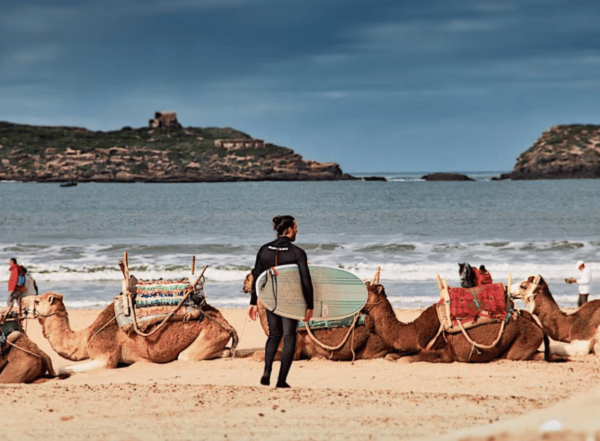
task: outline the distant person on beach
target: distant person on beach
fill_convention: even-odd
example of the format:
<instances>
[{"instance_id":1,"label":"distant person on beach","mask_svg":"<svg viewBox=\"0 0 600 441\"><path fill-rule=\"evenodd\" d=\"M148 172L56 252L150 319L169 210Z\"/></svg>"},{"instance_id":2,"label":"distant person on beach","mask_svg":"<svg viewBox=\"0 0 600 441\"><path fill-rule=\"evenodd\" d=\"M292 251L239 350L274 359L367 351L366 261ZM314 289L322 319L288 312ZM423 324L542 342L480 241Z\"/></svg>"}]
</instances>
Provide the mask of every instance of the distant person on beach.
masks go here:
<instances>
[{"instance_id":1,"label":"distant person on beach","mask_svg":"<svg viewBox=\"0 0 600 441\"><path fill-rule=\"evenodd\" d=\"M8 283L8 287L9 297L6 305L10 308L12 306L13 302L19 299L25 290L25 286L23 285L21 286L18 284L19 274L22 273L22 268L18 265L16 257L9 260L9 268L10 274Z\"/></svg>"},{"instance_id":2,"label":"distant person on beach","mask_svg":"<svg viewBox=\"0 0 600 441\"><path fill-rule=\"evenodd\" d=\"M36 282L28 271L26 267L22 267L23 272L25 275L25 289L24 296L32 296L37 295L39 294L38 287Z\"/></svg>"},{"instance_id":3,"label":"distant person on beach","mask_svg":"<svg viewBox=\"0 0 600 441\"><path fill-rule=\"evenodd\" d=\"M307 322L312 318L314 305L312 282L308 267L308 261L305 251L293 244L296 238L298 230L294 217L287 215L273 217L273 226L278 235L277 239L262 246L258 252L255 265L252 274L255 281L266 270L277 265L296 264L299 268L303 295L307 305L306 315L302 321ZM261 385L270 385L272 365L280 343L283 337L283 345L280 370L276 387L281 388L289 388L287 377L291 367L295 351L298 324L298 320L282 317L271 311L267 311L267 317L269 333L265 349L265 363L264 372L260 380ZM252 284L251 298L250 302L249 315L252 320L257 320L257 297L255 285Z\"/></svg>"},{"instance_id":4,"label":"distant person on beach","mask_svg":"<svg viewBox=\"0 0 600 441\"><path fill-rule=\"evenodd\" d=\"M584 261L579 260L576 265L581 274L577 279L573 278L566 279L565 281L570 284L575 283L579 285L578 289L579 295L577 304L579 308L580 307L587 302L590 292L590 288L592 277L590 269L585 265Z\"/></svg>"}]
</instances>

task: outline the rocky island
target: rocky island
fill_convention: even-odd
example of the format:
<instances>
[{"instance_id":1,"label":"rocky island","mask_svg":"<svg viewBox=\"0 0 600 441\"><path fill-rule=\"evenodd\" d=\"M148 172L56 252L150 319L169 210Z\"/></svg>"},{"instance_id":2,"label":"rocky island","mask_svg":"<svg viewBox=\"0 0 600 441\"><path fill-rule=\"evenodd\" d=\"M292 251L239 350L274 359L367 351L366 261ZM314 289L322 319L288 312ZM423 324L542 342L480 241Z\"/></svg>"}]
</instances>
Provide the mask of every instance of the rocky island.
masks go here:
<instances>
[{"instance_id":1,"label":"rocky island","mask_svg":"<svg viewBox=\"0 0 600 441\"><path fill-rule=\"evenodd\" d=\"M426 181L475 181L466 175L458 173L434 173L432 174L425 175L420 178Z\"/></svg>"},{"instance_id":2,"label":"rocky island","mask_svg":"<svg viewBox=\"0 0 600 441\"><path fill-rule=\"evenodd\" d=\"M264 142L232 128L213 128L181 127L174 112L156 112L155 118L150 120L148 127L134 129L126 126L120 130L103 132L74 127L36 126L0 122L0 180L50 182L204 182L319 180L342 180L355 178L342 172L338 164L305 160L291 149Z\"/></svg>"},{"instance_id":3,"label":"rocky island","mask_svg":"<svg viewBox=\"0 0 600 441\"><path fill-rule=\"evenodd\" d=\"M526 151L520 155L512 172L501 175L502 179L511 179L515 180L536 179L595 178L600 178L600 125L592 125L575 124L571 125L557 125L544 132L540 138Z\"/></svg>"}]
</instances>

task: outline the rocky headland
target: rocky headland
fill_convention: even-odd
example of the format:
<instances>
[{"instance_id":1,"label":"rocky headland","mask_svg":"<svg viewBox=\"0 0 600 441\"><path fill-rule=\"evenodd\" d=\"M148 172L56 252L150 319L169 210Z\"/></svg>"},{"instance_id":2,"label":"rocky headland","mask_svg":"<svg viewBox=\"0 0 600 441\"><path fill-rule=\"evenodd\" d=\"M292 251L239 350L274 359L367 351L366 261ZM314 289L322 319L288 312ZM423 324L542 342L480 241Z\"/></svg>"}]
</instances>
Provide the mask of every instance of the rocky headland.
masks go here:
<instances>
[{"instance_id":1,"label":"rocky headland","mask_svg":"<svg viewBox=\"0 0 600 441\"><path fill-rule=\"evenodd\" d=\"M305 160L291 149L264 142L232 128L209 128L183 127L177 122L162 125L160 119L150 120L150 127L133 129L127 126L120 130L103 132L74 127L34 126L0 122L0 180L48 182L204 182L320 180L342 180L355 178L342 172L338 164Z\"/></svg>"},{"instance_id":2,"label":"rocky headland","mask_svg":"<svg viewBox=\"0 0 600 441\"><path fill-rule=\"evenodd\" d=\"M540 138L526 151L520 155L512 172L501 175L502 179L524 180L539 179L600 178L600 125L590 125L575 124L571 125L557 125L544 132Z\"/></svg>"}]
</instances>

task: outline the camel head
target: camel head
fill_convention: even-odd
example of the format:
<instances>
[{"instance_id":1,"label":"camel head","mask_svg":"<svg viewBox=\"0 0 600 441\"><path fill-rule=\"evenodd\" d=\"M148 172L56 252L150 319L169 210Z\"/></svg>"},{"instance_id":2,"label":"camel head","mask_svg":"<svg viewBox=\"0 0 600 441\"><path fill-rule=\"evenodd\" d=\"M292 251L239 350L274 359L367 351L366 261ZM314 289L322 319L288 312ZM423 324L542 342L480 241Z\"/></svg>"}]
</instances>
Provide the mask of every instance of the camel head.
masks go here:
<instances>
[{"instance_id":1,"label":"camel head","mask_svg":"<svg viewBox=\"0 0 600 441\"><path fill-rule=\"evenodd\" d=\"M381 268L378 266L377 270L371 280L366 282L368 294L367 304L374 304L380 302L387 297L384 286L380 284L380 276Z\"/></svg>"},{"instance_id":2,"label":"camel head","mask_svg":"<svg viewBox=\"0 0 600 441\"><path fill-rule=\"evenodd\" d=\"M367 304L380 302L382 299L386 299L387 297L384 286L379 284L370 285L370 284L367 286L368 294Z\"/></svg>"},{"instance_id":3,"label":"camel head","mask_svg":"<svg viewBox=\"0 0 600 441\"><path fill-rule=\"evenodd\" d=\"M535 297L545 289L547 289L547 285L543 278L539 275L537 276L530 276L519 283L512 286L510 294L513 299L521 299L525 304L530 305L534 304Z\"/></svg>"},{"instance_id":4,"label":"camel head","mask_svg":"<svg viewBox=\"0 0 600 441\"><path fill-rule=\"evenodd\" d=\"M29 296L24 299L28 299L26 303L26 308L33 312L35 317L47 317L66 310L63 300L64 295L52 292L47 292L38 296Z\"/></svg>"},{"instance_id":5,"label":"camel head","mask_svg":"<svg viewBox=\"0 0 600 441\"><path fill-rule=\"evenodd\" d=\"M251 272L247 274L244 281L243 286L242 292L249 294L251 293L254 280L253 276L251 270Z\"/></svg>"}]
</instances>

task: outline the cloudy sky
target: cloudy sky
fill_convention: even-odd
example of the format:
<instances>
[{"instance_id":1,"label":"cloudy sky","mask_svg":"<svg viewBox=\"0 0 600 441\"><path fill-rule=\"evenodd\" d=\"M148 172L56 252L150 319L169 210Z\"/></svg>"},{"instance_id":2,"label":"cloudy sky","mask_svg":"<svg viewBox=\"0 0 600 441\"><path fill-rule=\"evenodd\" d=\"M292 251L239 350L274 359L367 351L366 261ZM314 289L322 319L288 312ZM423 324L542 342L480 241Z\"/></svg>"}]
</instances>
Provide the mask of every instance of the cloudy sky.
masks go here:
<instances>
[{"instance_id":1,"label":"cloudy sky","mask_svg":"<svg viewBox=\"0 0 600 441\"><path fill-rule=\"evenodd\" d=\"M116 130L124 126L143 127L156 110L175 110L182 125L233 127L270 142L292 148L308 159L338 162L346 172L511 171L519 154L528 148L543 131L555 124L600 123L600 3L596 0L192 0L21 0L0 2L0 120L27 124L83 126L95 130Z\"/></svg>"}]
</instances>

